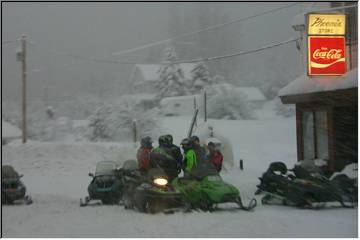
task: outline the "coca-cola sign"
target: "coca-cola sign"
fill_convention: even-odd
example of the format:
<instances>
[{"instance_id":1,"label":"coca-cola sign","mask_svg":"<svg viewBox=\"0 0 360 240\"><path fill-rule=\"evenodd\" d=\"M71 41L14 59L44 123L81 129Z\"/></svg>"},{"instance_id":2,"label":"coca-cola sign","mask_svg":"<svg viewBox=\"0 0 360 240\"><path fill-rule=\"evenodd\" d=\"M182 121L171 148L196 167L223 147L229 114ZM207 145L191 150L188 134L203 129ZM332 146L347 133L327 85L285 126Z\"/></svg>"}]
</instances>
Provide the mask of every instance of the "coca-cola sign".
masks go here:
<instances>
[{"instance_id":1,"label":"coca-cola sign","mask_svg":"<svg viewBox=\"0 0 360 240\"><path fill-rule=\"evenodd\" d=\"M330 37L310 36L308 40L308 50L309 48L308 57L308 75L341 75L346 72L345 45L345 37Z\"/></svg>"}]
</instances>

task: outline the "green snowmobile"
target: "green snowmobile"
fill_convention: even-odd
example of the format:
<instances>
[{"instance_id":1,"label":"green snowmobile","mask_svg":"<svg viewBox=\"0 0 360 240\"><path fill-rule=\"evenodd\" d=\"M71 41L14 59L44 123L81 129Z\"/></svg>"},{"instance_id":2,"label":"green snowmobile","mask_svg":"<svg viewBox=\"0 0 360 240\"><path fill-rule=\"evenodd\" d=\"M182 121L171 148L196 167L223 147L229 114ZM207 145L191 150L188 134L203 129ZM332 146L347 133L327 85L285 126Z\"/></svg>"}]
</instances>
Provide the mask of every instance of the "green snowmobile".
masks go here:
<instances>
[{"instance_id":1,"label":"green snowmobile","mask_svg":"<svg viewBox=\"0 0 360 240\"><path fill-rule=\"evenodd\" d=\"M188 209L200 209L204 211L212 211L218 209L218 205L224 203L236 203L239 209L250 211L255 207L257 203L255 198L252 199L247 206L244 206L241 199L239 190L234 186L230 184L225 182L214 168L210 164L206 164L208 165L202 167L195 170L190 178L175 178L172 182L173 187L177 190L182 193L183 197L183 201L186 202Z\"/></svg>"},{"instance_id":2,"label":"green snowmobile","mask_svg":"<svg viewBox=\"0 0 360 240\"><path fill-rule=\"evenodd\" d=\"M128 178L124 184L124 189L122 198L124 205L125 209L136 209L141 212L150 213L160 213L158 212L171 213L183 209L182 194L174 188L168 181L169 178L163 169L159 168L153 168L148 171L146 175L139 179L132 179Z\"/></svg>"}]
</instances>

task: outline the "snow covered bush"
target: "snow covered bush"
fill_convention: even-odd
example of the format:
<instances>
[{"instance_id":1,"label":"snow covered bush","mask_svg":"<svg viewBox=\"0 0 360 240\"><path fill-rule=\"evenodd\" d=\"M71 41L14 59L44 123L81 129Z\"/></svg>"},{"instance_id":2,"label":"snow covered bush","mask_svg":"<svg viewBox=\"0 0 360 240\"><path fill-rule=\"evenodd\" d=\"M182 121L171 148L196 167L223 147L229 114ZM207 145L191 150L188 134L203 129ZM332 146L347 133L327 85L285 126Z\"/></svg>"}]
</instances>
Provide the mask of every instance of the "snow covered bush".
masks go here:
<instances>
[{"instance_id":1,"label":"snow covered bush","mask_svg":"<svg viewBox=\"0 0 360 240\"><path fill-rule=\"evenodd\" d=\"M41 101L33 101L28 103L26 120L27 126L27 137L30 139L42 141L51 141L55 138L52 125L53 120L52 122L48 117L46 113L47 108L43 104ZM22 130L22 124L21 105L15 102L7 102L3 106L4 111L3 114L3 119L13 124Z\"/></svg>"},{"instance_id":2,"label":"snow covered bush","mask_svg":"<svg viewBox=\"0 0 360 240\"><path fill-rule=\"evenodd\" d=\"M228 119L233 120L238 119L242 119L246 120L251 119L255 119L255 115L254 111L250 108L245 95L235 90L235 87L229 84L220 84L216 85L213 85L206 88L208 96L207 109L207 115L209 118L220 119Z\"/></svg>"},{"instance_id":3,"label":"snow covered bush","mask_svg":"<svg viewBox=\"0 0 360 240\"><path fill-rule=\"evenodd\" d=\"M290 117L294 116L296 112L295 107L295 105L291 104L292 105L287 104L283 104L280 99L281 98L277 97L272 101L274 101L275 109L277 115L280 115L286 117Z\"/></svg>"},{"instance_id":4,"label":"snow covered bush","mask_svg":"<svg viewBox=\"0 0 360 240\"><path fill-rule=\"evenodd\" d=\"M163 62L160 67L159 72L160 80L157 84L158 92L158 98L162 99L163 97L179 96L186 95L188 91L187 92L185 81L184 73L179 64L175 63L177 59L175 52L171 49L167 48L164 53L164 58Z\"/></svg>"},{"instance_id":5,"label":"snow covered bush","mask_svg":"<svg viewBox=\"0 0 360 240\"><path fill-rule=\"evenodd\" d=\"M122 104L112 105L114 104L103 105L96 110L89 118L89 129L88 136L91 141L131 141L133 138L133 129L134 121L136 122L137 134L138 138L142 136L154 136L158 130L158 126L156 120L156 111L146 111L140 110L134 107L134 102L124 100Z\"/></svg>"}]
</instances>

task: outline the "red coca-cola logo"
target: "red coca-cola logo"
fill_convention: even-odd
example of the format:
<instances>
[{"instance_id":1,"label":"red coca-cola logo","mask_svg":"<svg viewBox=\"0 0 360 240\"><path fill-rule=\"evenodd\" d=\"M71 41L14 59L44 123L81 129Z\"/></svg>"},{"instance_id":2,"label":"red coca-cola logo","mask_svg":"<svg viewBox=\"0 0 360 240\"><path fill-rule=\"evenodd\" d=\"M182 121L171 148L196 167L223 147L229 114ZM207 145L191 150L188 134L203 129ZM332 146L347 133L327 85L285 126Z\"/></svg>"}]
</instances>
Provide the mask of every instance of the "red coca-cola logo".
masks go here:
<instances>
[{"instance_id":1,"label":"red coca-cola logo","mask_svg":"<svg viewBox=\"0 0 360 240\"><path fill-rule=\"evenodd\" d=\"M340 75L346 73L345 48L345 37L309 37L309 71L309 75Z\"/></svg>"}]
</instances>

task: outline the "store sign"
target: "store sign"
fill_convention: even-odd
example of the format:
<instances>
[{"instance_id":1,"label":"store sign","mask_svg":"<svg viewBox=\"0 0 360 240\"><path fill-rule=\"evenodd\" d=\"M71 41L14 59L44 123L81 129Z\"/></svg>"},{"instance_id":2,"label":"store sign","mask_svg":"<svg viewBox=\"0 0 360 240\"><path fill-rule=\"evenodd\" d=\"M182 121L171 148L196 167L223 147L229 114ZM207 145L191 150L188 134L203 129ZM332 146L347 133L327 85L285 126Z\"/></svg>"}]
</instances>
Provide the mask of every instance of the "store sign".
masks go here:
<instances>
[{"instance_id":1,"label":"store sign","mask_svg":"<svg viewBox=\"0 0 360 240\"><path fill-rule=\"evenodd\" d=\"M311 75L341 75L346 72L345 49L345 37L333 36L335 37L315 36L308 36L308 74Z\"/></svg>"},{"instance_id":2,"label":"store sign","mask_svg":"<svg viewBox=\"0 0 360 240\"><path fill-rule=\"evenodd\" d=\"M308 35L345 35L345 28L346 16L343 14L309 14L308 17Z\"/></svg>"}]
</instances>

